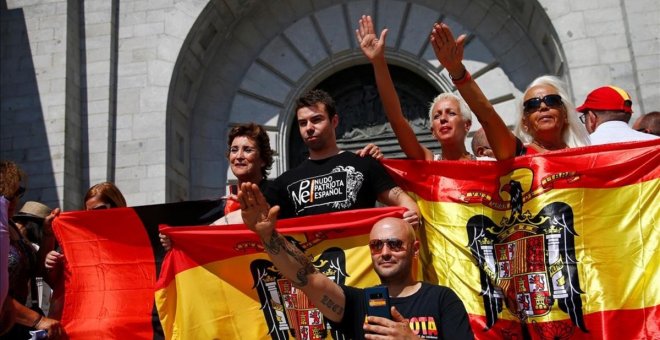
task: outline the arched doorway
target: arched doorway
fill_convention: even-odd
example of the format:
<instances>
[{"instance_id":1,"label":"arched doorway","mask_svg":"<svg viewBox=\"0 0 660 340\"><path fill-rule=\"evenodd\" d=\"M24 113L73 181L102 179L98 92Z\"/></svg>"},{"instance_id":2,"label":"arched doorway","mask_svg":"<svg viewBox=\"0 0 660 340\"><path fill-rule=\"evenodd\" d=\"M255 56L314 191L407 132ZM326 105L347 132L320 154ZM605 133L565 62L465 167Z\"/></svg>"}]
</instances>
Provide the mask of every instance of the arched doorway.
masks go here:
<instances>
[{"instance_id":1,"label":"arched doorway","mask_svg":"<svg viewBox=\"0 0 660 340\"><path fill-rule=\"evenodd\" d=\"M289 138L295 135L291 125L295 115L292 102L303 93L330 79L336 74L366 62L355 41L353 30L361 14L372 14L378 27L390 29L387 54L388 62L420 76L437 92L455 91L444 70L439 66L428 44L428 33L433 22L442 21L448 23L456 33L467 33L469 37L465 53L465 64L499 112L513 112L513 101L533 78L544 73L562 75L563 55L553 26L538 1L496 0L472 0L457 2L432 2L424 0L394 1L390 0L315 2L293 0L253 1L232 5L222 1L211 0L199 17L180 53L173 76L168 103L167 200L205 198L224 193L226 182L233 180L224 156L227 129L235 124L251 121L264 125L271 134L271 145L276 151L276 161L271 175L275 176L289 168L289 154L293 153ZM407 82L396 80L397 86Z\"/></svg>"}]
</instances>

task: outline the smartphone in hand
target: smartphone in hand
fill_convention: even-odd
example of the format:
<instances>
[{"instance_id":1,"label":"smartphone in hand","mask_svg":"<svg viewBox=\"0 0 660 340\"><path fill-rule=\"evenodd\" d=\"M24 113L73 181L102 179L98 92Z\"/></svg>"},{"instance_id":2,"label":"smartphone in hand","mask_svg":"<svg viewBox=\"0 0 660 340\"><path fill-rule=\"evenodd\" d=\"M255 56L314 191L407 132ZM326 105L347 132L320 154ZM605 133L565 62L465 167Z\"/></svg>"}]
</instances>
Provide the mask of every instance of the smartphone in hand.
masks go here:
<instances>
[{"instance_id":1,"label":"smartphone in hand","mask_svg":"<svg viewBox=\"0 0 660 340\"><path fill-rule=\"evenodd\" d=\"M392 320L391 312L391 308L388 289L386 286L376 286L374 287L369 287L364 290L368 316L378 316Z\"/></svg>"}]
</instances>

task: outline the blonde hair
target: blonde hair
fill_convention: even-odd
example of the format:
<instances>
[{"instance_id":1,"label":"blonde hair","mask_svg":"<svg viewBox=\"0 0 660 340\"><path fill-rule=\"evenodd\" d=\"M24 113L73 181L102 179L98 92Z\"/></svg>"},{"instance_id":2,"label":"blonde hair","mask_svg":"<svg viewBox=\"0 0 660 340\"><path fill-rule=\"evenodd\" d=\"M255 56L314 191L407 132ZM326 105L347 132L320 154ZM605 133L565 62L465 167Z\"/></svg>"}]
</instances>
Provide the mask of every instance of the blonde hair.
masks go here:
<instances>
[{"instance_id":1,"label":"blonde hair","mask_svg":"<svg viewBox=\"0 0 660 340\"><path fill-rule=\"evenodd\" d=\"M121 192L113 183L109 182L103 182L95 185L90 188L87 192L84 198L83 205L90 199L96 196L100 196L100 200L105 203L110 204L112 208L125 207L127 206L125 199Z\"/></svg>"},{"instance_id":2,"label":"blonde hair","mask_svg":"<svg viewBox=\"0 0 660 340\"><path fill-rule=\"evenodd\" d=\"M537 78L526 88L525 93L532 88L540 85L549 86L555 89L562 99L563 106L567 117L566 125L562 134L563 142L569 147L577 147L591 145L586 129L580 121L574 105L569 99L568 92L566 88L566 84L560 79L554 76L545 75ZM517 106L517 110L516 125L514 129L514 133L525 145L530 143L535 139L528 132L524 130L522 122L524 115L522 101Z\"/></svg>"},{"instance_id":3,"label":"blonde hair","mask_svg":"<svg viewBox=\"0 0 660 340\"><path fill-rule=\"evenodd\" d=\"M468 105L462 97L457 95L453 93L442 93L437 96L433 100L430 105L428 113L429 114L429 118L432 122L434 111L434 106L439 102L443 100L450 99L455 100L458 104L460 113L466 121L471 121L472 114L470 109Z\"/></svg>"}]
</instances>

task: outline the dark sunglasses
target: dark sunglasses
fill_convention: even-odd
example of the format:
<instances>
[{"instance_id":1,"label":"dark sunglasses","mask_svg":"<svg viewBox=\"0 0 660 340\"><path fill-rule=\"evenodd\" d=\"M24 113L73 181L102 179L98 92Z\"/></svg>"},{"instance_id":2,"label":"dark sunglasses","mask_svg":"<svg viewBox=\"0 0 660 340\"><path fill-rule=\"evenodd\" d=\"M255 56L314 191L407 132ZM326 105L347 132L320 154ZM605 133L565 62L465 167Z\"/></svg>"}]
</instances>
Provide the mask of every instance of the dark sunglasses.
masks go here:
<instances>
[{"instance_id":1,"label":"dark sunglasses","mask_svg":"<svg viewBox=\"0 0 660 340\"><path fill-rule=\"evenodd\" d=\"M541 107L541 103L545 103L546 106L555 108L563 105L561 96L557 94L552 94L544 96L543 98L536 97L526 100L523 104L524 114L530 114L536 111Z\"/></svg>"},{"instance_id":2,"label":"dark sunglasses","mask_svg":"<svg viewBox=\"0 0 660 340\"><path fill-rule=\"evenodd\" d=\"M391 251L401 251L406 249L403 245L404 242L402 240L394 238L388 239L374 239L369 241L369 246L372 253L380 253L385 245L386 244Z\"/></svg>"}]
</instances>

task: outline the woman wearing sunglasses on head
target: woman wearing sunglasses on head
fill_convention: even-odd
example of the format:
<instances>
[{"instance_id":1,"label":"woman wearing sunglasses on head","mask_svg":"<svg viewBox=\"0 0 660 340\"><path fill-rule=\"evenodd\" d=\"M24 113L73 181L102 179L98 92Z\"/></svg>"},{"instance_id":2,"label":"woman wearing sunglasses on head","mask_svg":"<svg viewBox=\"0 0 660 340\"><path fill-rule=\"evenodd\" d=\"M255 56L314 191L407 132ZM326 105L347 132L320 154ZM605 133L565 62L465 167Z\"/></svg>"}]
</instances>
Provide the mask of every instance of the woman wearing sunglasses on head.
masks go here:
<instances>
[{"instance_id":1,"label":"woman wearing sunglasses on head","mask_svg":"<svg viewBox=\"0 0 660 340\"><path fill-rule=\"evenodd\" d=\"M462 35L455 39L447 24L434 24L430 39L437 58L447 70L455 85L483 126L495 156L499 160L509 159L518 155L540 153L572 147L585 146L590 144L587 133L578 120L574 105L570 102L563 82L554 76L542 76L534 80L525 91L522 104L519 108L519 112L515 132L518 138L509 130L462 63L463 57L463 47L466 37Z\"/></svg>"},{"instance_id":2,"label":"woman wearing sunglasses on head","mask_svg":"<svg viewBox=\"0 0 660 340\"><path fill-rule=\"evenodd\" d=\"M58 251L50 251L45 258L45 267L47 271L45 278L46 282L53 288L48 316L60 320L64 302L64 288L63 265L64 256L59 248ZM89 188L85 196L83 201L86 211L95 210L116 208L127 207L126 201L123 195L116 185L110 182L101 182Z\"/></svg>"}]
</instances>

